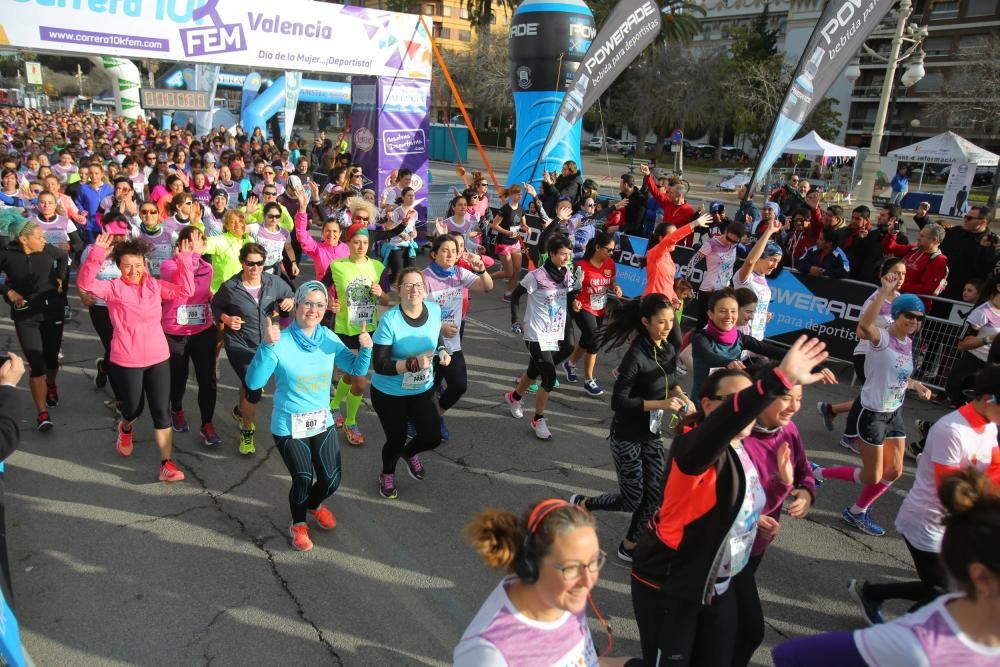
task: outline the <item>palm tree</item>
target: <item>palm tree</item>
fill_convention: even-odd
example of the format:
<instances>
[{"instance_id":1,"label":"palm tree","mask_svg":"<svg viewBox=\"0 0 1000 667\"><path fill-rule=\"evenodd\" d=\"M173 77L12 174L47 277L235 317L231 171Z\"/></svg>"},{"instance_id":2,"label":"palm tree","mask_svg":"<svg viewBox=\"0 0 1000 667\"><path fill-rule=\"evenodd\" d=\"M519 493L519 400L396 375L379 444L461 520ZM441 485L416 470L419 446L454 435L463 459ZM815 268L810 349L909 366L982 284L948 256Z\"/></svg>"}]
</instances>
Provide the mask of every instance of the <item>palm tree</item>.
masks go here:
<instances>
[{"instance_id":1,"label":"palm tree","mask_svg":"<svg viewBox=\"0 0 1000 667\"><path fill-rule=\"evenodd\" d=\"M686 43L702 31L697 17L706 15L706 10L700 5L684 0L670 0L661 6L663 17L661 31L658 37L657 42ZM616 0L586 0L594 15L595 23L599 30L614 7Z\"/></svg>"},{"instance_id":2,"label":"palm tree","mask_svg":"<svg viewBox=\"0 0 1000 667\"><path fill-rule=\"evenodd\" d=\"M470 24L477 33L481 34L490 30L493 24L497 9L501 10L509 15L513 12L521 0L496 0L497 7L494 9L494 0L467 0L467 9Z\"/></svg>"}]
</instances>

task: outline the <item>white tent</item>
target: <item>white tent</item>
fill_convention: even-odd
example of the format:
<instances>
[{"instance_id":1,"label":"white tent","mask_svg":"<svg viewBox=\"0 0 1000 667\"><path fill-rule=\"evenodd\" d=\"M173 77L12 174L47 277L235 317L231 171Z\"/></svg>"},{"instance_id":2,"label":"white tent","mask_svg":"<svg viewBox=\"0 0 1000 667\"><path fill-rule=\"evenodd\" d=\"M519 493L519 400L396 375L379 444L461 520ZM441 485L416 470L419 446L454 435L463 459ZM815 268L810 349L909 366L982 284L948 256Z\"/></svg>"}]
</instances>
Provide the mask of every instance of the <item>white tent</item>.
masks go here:
<instances>
[{"instance_id":1,"label":"white tent","mask_svg":"<svg viewBox=\"0 0 1000 667\"><path fill-rule=\"evenodd\" d=\"M783 148L783 154L804 155L808 157L847 158L857 157L857 150L836 145L823 139L813 130L806 135L790 142Z\"/></svg>"},{"instance_id":2,"label":"white tent","mask_svg":"<svg viewBox=\"0 0 1000 667\"><path fill-rule=\"evenodd\" d=\"M946 132L908 146L891 151L886 156L887 162L914 162L936 164L954 164L974 162L978 166L996 166L1000 160L1000 156L979 147L951 131Z\"/></svg>"}]
</instances>

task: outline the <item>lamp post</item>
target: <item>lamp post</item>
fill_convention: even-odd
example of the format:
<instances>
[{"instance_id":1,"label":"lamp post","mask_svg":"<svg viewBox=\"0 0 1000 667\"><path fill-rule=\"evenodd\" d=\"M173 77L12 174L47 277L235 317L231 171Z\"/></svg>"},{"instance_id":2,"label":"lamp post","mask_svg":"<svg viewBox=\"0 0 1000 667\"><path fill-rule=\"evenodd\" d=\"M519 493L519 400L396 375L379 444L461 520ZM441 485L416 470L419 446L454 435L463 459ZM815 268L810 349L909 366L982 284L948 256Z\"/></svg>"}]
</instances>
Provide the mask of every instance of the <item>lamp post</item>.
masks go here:
<instances>
[{"instance_id":1,"label":"lamp post","mask_svg":"<svg viewBox=\"0 0 1000 667\"><path fill-rule=\"evenodd\" d=\"M908 21L913 9L911 0L901 0L898 10L899 16L892 40L888 57L881 56L866 45L861 46L865 52L874 59L886 63L886 70L871 138L869 150L862 164L861 180L855 194L859 204L872 205L876 175L880 168L880 151L897 67L915 54L914 59L900 78L900 83L905 87L910 87L924 77L923 59L924 54L920 46L927 34L927 27L914 25ZM854 82L860 75L860 68L857 61L851 63L845 71L848 80ZM904 43L911 45L905 53L901 54Z\"/></svg>"}]
</instances>

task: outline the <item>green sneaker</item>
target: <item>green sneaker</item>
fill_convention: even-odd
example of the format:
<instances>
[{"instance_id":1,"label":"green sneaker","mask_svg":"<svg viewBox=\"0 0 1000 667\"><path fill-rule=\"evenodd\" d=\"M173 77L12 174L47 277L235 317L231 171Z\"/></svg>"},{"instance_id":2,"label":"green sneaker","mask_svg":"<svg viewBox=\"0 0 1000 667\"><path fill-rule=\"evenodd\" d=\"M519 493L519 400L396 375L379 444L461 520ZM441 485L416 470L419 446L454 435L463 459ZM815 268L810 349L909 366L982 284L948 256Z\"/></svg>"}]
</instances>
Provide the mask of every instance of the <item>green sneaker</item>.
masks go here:
<instances>
[{"instance_id":1,"label":"green sneaker","mask_svg":"<svg viewBox=\"0 0 1000 667\"><path fill-rule=\"evenodd\" d=\"M254 430L246 431L241 430L240 437L239 452L244 455L251 455L255 453Z\"/></svg>"},{"instance_id":2,"label":"green sneaker","mask_svg":"<svg viewBox=\"0 0 1000 667\"><path fill-rule=\"evenodd\" d=\"M529 391L533 392L537 392L539 385L536 383L534 383L529 386ZM560 381L556 378L553 389L556 389L560 387Z\"/></svg>"}]
</instances>

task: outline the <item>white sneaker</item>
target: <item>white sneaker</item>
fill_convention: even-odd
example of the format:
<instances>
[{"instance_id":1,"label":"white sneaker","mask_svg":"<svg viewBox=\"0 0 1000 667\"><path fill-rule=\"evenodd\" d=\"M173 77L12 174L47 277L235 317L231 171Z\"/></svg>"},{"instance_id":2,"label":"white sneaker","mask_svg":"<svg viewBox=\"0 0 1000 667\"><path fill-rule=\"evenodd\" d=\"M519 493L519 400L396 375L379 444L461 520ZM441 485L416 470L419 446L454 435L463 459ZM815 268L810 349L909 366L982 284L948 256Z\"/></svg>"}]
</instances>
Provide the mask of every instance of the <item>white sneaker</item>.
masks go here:
<instances>
[{"instance_id":1,"label":"white sneaker","mask_svg":"<svg viewBox=\"0 0 1000 667\"><path fill-rule=\"evenodd\" d=\"M552 434L548 428L544 417L536 419L532 417L531 426L534 431L537 438L541 440L549 440L552 438Z\"/></svg>"},{"instance_id":2,"label":"white sneaker","mask_svg":"<svg viewBox=\"0 0 1000 667\"><path fill-rule=\"evenodd\" d=\"M505 395L505 400L509 407L510 412L513 417L518 419L522 419L524 415L521 401L513 399L513 392L507 392Z\"/></svg>"}]
</instances>

